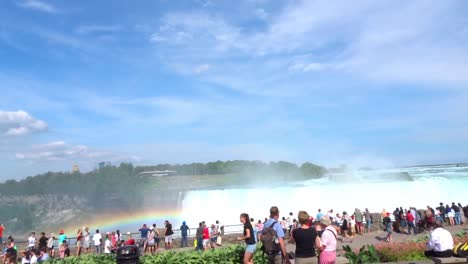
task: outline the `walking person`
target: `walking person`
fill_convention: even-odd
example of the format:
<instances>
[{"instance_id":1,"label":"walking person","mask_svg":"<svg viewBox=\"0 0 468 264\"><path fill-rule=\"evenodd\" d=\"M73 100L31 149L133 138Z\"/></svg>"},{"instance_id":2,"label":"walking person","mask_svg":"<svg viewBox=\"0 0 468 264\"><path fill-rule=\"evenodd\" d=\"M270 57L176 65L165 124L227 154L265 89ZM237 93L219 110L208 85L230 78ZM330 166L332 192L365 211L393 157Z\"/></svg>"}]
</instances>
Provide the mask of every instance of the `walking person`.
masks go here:
<instances>
[{"instance_id":1,"label":"walking person","mask_svg":"<svg viewBox=\"0 0 468 264\"><path fill-rule=\"evenodd\" d=\"M392 222L390 218L390 213L387 213L387 216L383 218L383 223L385 230L387 233L387 235L384 240L386 242L391 242L392 240L392 233L393 231Z\"/></svg>"},{"instance_id":2,"label":"walking person","mask_svg":"<svg viewBox=\"0 0 468 264\"><path fill-rule=\"evenodd\" d=\"M181 234L181 248L187 247L188 238L189 232L190 234L190 229L187 225L185 221L184 220L180 228Z\"/></svg>"},{"instance_id":3,"label":"walking person","mask_svg":"<svg viewBox=\"0 0 468 264\"><path fill-rule=\"evenodd\" d=\"M237 240L241 241L245 241L247 245L244 255L243 262L245 264L253 264L253 255L255 251L256 247L256 242L254 233L252 225L248 214L243 212L240 216L240 221L243 225L243 236L237 238Z\"/></svg>"},{"instance_id":4,"label":"walking person","mask_svg":"<svg viewBox=\"0 0 468 264\"><path fill-rule=\"evenodd\" d=\"M415 220L415 218L412 213L411 210L408 210L406 215L406 219L408 227L408 235L412 234L411 233L411 230L413 230L414 235L416 235Z\"/></svg>"}]
</instances>

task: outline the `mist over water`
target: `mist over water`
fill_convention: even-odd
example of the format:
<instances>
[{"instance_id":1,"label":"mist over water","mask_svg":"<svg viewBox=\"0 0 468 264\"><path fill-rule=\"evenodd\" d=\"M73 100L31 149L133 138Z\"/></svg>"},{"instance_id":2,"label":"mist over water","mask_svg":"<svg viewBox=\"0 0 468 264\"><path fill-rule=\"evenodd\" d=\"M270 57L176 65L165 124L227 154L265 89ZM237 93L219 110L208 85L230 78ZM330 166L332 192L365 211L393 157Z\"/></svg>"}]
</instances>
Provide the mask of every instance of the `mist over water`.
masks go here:
<instances>
[{"instance_id":1,"label":"mist over water","mask_svg":"<svg viewBox=\"0 0 468 264\"><path fill-rule=\"evenodd\" d=\"M435 206L442 202L446 203L459 202L466 206L468 202L468 167L464 166L460 167L449 165L377 170L362 170L328 175L328 177L315 180L309 180L292 184L285 183L278 187L258 186L252 186L252 188L190 191L185 194L181 206L182 214L181 219L188 221L193 225L201 221L213 224L216 219L225 224L237 224L239 220L239 215L244 212L249 213L256 221L268 217L269 209L272 205L278 206L282 215L286 216L290 211L297 215L298 210L305 210L314 216L320 207L324 213L332 208L336 214L344 211L353 212L356 207L362 210L368 207L371 212L381 212L384 208L388 211L392 211L397 207L403 206L405 208L412 206L419 208L424 208L428 205Z\"/></svg>"}]
</instances>

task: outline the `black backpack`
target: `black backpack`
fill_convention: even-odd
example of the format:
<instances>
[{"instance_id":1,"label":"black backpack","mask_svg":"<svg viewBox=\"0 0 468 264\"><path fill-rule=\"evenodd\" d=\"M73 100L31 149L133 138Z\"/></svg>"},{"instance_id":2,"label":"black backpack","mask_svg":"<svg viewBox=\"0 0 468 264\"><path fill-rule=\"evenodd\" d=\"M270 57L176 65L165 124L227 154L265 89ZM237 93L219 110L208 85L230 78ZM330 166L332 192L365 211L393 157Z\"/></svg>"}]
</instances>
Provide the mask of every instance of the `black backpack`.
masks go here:
<instances>
[{"instance_id":1,"label":"black backpack","mask_svg":"<svg viewBox=\"0 0 468 264\"><path fill-rule=\"evenodd\" d=\"M263 252L267 255L272 256L277 255L281 250L278 240L277 233L273 227L274 225L278 223L279 222L274 221L269 227L264 227L261 237L262 246L261 248Z\"/></svg>"}]
</instances>

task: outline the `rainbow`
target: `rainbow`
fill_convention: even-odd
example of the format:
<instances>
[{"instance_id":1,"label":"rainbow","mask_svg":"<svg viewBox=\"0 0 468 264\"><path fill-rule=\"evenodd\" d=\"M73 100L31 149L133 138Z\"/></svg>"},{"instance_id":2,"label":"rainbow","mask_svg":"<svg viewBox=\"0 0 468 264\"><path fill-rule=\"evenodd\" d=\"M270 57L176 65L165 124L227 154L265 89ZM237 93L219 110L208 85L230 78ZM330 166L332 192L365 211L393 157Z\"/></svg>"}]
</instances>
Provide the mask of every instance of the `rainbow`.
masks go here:
<instances>
[{"instance_id":1,"label":"rainbow","mask_svg":"<svg viewBox=\"0 0 468 264\"><path fill-rule=\"evenodd\" d=\"M176 210L146 209L144 210L107 214L102 214L88 220L81 220L68 226L64 230L67 235L72 235L76 234L76 230L85 226L89 227L92 232L96 229L100 229L101 232L115 231L116 229L120 229L122 233L130 232L134 233L144 224L151 226L154 222L158 228L162 227L165 220L173 221L181 218L181 210Z\"/></svg>"}]
</instances>

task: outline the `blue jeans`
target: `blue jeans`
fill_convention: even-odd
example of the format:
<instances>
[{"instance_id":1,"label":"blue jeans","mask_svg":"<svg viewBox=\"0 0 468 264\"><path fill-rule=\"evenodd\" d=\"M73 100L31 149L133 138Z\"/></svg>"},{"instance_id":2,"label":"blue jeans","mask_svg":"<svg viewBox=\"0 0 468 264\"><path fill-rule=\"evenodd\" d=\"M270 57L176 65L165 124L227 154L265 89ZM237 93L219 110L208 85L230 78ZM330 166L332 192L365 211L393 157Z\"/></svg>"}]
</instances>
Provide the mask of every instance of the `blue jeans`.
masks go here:
<instances>
[{"instance_id":1,"label":"blue jeans","mask_svg":"<svg viewBox=\"0 0 468 264\"><path fill-rule=\"evenodd\" d=\"M203 239L202 237L198 237L197 240L197 249L195 250L199 250L203 251Z\"/></svg>"},{"instance_id":2,"label":"blue jeans","mask_svg":"<svg viewBox=\"0 0 468 264\"><path fill-rule=\"evenodd\" d=\"M461 223L461 216L460 212L456 212L455 215L455 223L456 225L460 225Z\"/></svg>"},{"instance_id":3,"label":"blue jeans","mask_svg":"<svg viewBox=\"0 0 468 264\"><path fill-rule=\"evenodd\" d=\"M181 239L181 247L187 247L187 236L182 236Z\"/></svg>"},{"instance_id":4,"label":"blue jeans","mask_svg":"<svg viewBox=\"0 0 468 264\"><path fill-rule=\"evenodd\" d=\"M96 254L101 254L101 246L99 245L98 247L96 244L95 248Z\"/></svg>"},{"instance_id":5,"label":"blue jeans","mask_svg":"<svg viewBox=\"0 0 468 264\"><path fill-rule=\"evenodd\" d=\"M411 229L412 229L414 234L416 234L416 231L415 226L413 222L408 222L408 234L411 234Z\"/></svg>"}]
</instances>

